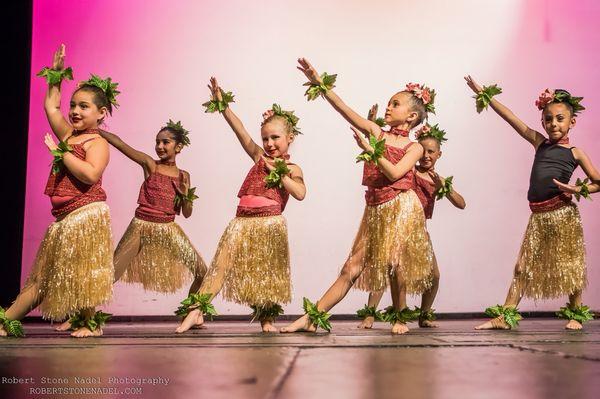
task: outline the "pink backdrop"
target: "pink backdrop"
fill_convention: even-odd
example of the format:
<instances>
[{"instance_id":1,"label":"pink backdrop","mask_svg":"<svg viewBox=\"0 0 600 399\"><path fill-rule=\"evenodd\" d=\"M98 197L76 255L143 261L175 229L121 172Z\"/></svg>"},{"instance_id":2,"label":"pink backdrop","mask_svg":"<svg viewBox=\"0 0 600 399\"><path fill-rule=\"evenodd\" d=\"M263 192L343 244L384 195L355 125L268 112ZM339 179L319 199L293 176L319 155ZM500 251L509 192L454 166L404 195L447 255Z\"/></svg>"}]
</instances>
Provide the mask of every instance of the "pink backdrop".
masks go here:
<instances>
[{"instance_id":1,"label":"pink backdrop","mask_svg":"<svg viewBox=\"0 0 600 399\"><path fill-rule=\"evenodd\" d=\"M341 0L292 2L235 0L222 2L115 0L66 2L58 0L34 1L31 99L22 280L26 278L45 228L51 222L50 203L42 193L51 159L41 137L50 130L43 111L44 81L33 75L51 62L52 51L62 42L67 46L67 64L74 68L76 81L88 78L90 72L110 76L121 85L120 107L106 125L135 147L153 155L154 133L170 118L182 121L191 132L192 146L183 151L178 165L189 171L200 195L192 218L178 220L208 263L220 236L235 211L237 190L251 164L221 116L204 114L200 104L208 98L207 79L214 74L225 88L237 94L234 109L257 139L262 112L275 102L296 110L304 134L292 145L292 159L303 167L309 192L304 203L290 202L286 214L289 226L294 297L286 312L299 313L303 295L315 300L333 281L350 248L364 206L361 167L352 161L358 152L346 123L323 100L307 103L303 97L303 77L295 68L296 57L307 56L319 70L338 74L338 93L361 114L377 101L381 106L408 81L424 82L438 90L435 118L450 137L437 168L442 175L455 175L455 187L467 198L467 210L455 210L447 201L439 202L429 227L443 277L435 308L441 312L470 312L503 301L529 213L526 194L533 151L495 113L476 114L471 94L461 77L468 72L483 83L497 82L505 89L501 99L532 127L539 127L540 116L533 103L541 89L560 87L584 97L585 110L572 135L572 143L585 149L600 167L600 146L595 127L599 125L600 91L597 77L600 5L592 0L567 2L551 1L383 1ZM113 219L113 232L116 244L133 215L143 172L114 149L104 179ZM163 296L118 283L109 310L119 315L170 314L185 293ZM587 245L590 288L585 293L584 301L596 308L600 306L598 258L600 254L599 198L581 203ZM352 313L366 301L365 293L353 292L334 311L338 313ZM524 301L521 309L553 310L565 300L540 302ZM249 309L217 299L215 304L221 313L244 314ZM75 82L63 84L65 113Z\"/></svg>"}]
</instances>

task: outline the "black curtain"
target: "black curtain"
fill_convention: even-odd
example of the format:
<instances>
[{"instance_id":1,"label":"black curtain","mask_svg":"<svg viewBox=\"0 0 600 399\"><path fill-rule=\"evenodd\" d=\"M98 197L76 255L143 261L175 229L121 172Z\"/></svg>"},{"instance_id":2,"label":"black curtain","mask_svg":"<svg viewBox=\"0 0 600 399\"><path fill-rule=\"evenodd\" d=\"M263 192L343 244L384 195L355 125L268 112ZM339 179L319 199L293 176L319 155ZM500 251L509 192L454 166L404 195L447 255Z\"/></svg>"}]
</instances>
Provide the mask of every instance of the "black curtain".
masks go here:
<instances>
[{"instance_id":1,"label":"black curtain","mask_svg":"<svg viewBox=\"0 0 600 399\"><path fill-rule=\"evenodd\" d=\"M2 130L2 143L0 147L1 170L0 175L1 195L1 242L2 248L0 264L0 306L6 307L14 300L19 291L21 267L21 253L22 249L27 147L30 66L31 56L32 0L8 1L3 7L4 20L1 26L3 47L2 56L2 91L1 100Z\"/></svg>"}]
</instances>

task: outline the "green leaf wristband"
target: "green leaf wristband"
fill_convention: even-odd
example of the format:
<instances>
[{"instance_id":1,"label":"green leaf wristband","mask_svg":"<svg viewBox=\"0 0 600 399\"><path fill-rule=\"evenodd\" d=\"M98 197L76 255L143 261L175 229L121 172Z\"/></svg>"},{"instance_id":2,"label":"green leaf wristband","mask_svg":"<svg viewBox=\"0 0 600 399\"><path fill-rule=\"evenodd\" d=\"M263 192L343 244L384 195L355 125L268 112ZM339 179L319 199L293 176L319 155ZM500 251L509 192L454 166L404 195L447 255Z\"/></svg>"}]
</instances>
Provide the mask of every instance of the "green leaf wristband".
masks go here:
<instances>
[{"instance_id":1,"label":"green leaf wristband","mask_svg":"<svg viewBox=\"0 0 600 399\"><path fill-rule=\"evenodd\" d=\"M483 110L488 108L489 104L494 96L502 93L502 89L495 84L490 86L483 86L483 88L478 94L472 98L476 98L476 108L478 113L481 113Z\"/></svg>"},{"instance_id":2,"label":"green leaf wristband","mask_svg":"<svg viewBox=\"0 0 600 399\"><path fill-rule=\"evenodd\" d=\"M337 77L337 74L330 75L325 72L320 76L322 83L316 84L309 82L305 83L304 86L308 86L305 95L308 101L315 100L317 97L325 95L326 92L334 88Z\"/></svg>"}]
</instances>

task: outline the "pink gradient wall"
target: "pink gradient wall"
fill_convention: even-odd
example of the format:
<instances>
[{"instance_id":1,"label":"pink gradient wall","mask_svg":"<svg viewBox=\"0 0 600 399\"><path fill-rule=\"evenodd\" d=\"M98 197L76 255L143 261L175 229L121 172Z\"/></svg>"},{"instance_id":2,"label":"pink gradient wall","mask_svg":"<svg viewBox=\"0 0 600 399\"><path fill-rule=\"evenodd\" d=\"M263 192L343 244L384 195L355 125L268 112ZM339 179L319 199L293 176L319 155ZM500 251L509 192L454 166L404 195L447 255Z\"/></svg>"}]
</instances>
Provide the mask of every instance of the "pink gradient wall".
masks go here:
<instances>
[{"instance_id":1,"label":"pink gradient wall","mask_svg":"<svg viewBox=\"0 0 600 399\"><path fill-rule=\"evenodd\" d=\"M316 300L334 279L349 250L364 206L361 167L352 160L358 152L346 123L322 99L308 104L303 97L303 77L295 68L296 57L305 56L320 70L339 74L337 92L361 114L377 101L381 106L408 81L424 82L438 90L435 118L450 137L437 168L442 175L455 175L455 186L469 203L465 211L456 210L446 201L439 202L429 227L443 276L435 308L441 312L475 312L504 299L528 215L526 193L533 150L493 113L475 114L473 99L462 78L468 72L483 83L497 82L505 89L501 99L532 127L539 127L540 115L532 103L545 87L563 87L584 98L585 110L571 138L600 165L600 144L595 134L600 121L600 93L597 73L600 5L593 1L382 1L351 0L290 2L274 1L81 1L35 0L28 167L22 279L28 275L38 244L51 219L49 199L42 194L51 159L41 139L49 128L43 112L44 81L33 74L51 62L52 51L61 43L67 44L67 65L73 66L76 80L86 79L90 72L114 78L121 86L120 107L106 125L136 148L153 154L154 133L170 118L182 121L191 132L192 145L178 159L179 166L189 171L200 195L192 218L178 220L207 262L212 258L220 235L235 212L237 190L251 164L221 116L204 114L200 104L208 98L207 81L214 74L224 87L236 94L234 109L257 139L262 112L275 102L296 110L304 134L292 145L292 159L303 167L309 194L303 203L291 201L286 212L290 235L294 299L285 312L299 313L303 295ZM133 215L143 172L114 149L104 179L113 218L114 237L117 242ZM118 283L109 310L119 315L170 314L186 292L165 296ZM585 292L585 302L599 308L600 200L580 204L587 242L590 289ZM352 313L366 301L366 294L354 291L333 312ZM553 310L565 300L541 302L524 301L521 309ZM249 309L217 299L215 304L221 313L244 314ZM75 82L63 84L65 110Z\"/></svg>"}]
</instances>

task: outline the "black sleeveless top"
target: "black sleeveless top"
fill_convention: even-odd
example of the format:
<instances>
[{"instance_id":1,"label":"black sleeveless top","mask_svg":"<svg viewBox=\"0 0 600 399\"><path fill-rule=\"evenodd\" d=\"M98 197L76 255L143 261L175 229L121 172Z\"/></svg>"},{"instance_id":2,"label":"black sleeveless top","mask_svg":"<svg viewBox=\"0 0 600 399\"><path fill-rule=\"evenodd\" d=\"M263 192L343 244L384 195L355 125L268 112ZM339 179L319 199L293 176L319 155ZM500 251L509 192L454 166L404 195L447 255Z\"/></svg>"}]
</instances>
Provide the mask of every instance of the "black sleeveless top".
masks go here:
<instances>
[{"instance_id":1,"label":"black sleeveless top","mask_svg":"<svg viewBox=\"0 0 600 399\"><path fill-rule=\"evenodd\" d=\"M529 202L540 202L548 200L561 194L560 190L552 180L555 179L563 183L568 184L577 164L572 152L572 148L566 148L556 144L551 144L548 140L539 145L536 151L530 177L530 183L528 193L528 198Z\"/></svg>"}]
</instances>

